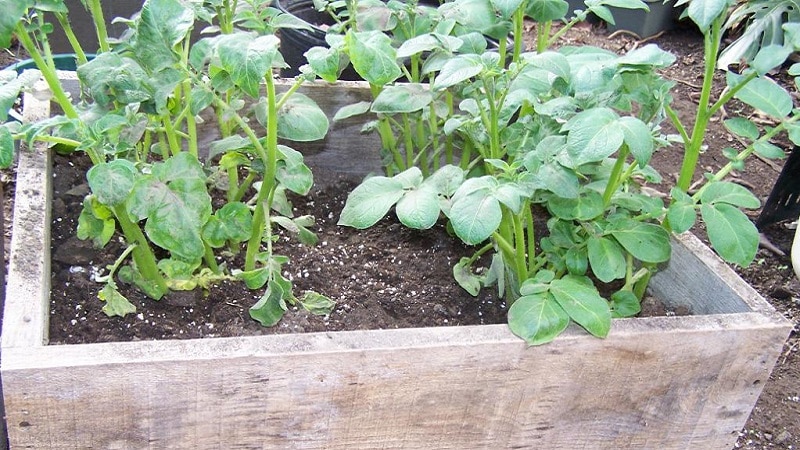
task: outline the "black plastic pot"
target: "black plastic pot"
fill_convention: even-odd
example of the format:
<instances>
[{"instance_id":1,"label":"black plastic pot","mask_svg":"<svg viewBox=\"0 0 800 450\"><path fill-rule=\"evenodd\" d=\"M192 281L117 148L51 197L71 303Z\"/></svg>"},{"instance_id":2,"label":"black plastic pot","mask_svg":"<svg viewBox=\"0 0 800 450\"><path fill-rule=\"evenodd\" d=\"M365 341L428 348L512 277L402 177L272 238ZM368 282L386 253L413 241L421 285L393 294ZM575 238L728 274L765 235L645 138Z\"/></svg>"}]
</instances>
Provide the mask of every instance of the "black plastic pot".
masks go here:
<instances>
[{"instance_id":1,"label":"black plastic pot","mask_svg":"<svg viewBox=\"0 0 800 450\"><path fill-rule=\"evenodd\" d=\"M307 62L304 56L305 52L314 46L329 47L325 40L326 32L322 27L336 24L333 19L328 13L316 11L312 0L276 0L275 5L282 12L293 15L309 24L312 30L304 29L283 28L279 32L281 43L281 52L285 61L289 67L281 70L281 77L293 77L299 74L299 68ZM340 80L363 80L350 65L341 73Z\"/></svg>"}]
</instances>

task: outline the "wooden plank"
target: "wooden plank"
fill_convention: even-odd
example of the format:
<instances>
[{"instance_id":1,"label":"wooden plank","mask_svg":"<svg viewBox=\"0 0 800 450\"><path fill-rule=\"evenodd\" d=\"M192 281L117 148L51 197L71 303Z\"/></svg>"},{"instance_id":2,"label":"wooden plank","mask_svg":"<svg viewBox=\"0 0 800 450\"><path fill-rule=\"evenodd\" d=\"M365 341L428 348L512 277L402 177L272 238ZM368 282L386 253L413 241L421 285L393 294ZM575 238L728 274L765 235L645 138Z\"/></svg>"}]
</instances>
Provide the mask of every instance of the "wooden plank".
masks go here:
<instances>
[{"instance_id":1,"label":"wooden plank","mask_svg":"<svg viewBox=\"0 0 800 450\"><path fill-rule=\"evenodd\" d=\"M36 143L30 151L22 142L16 175L15 212L13 222L13 237L10 250L2 342L2 349L18 347L26 348L40 346L46 342L49 319L50 256L49 239L51 219L49 206L51 195L51 159L45 143ZM49 117L49 103L37 99L35 93L25 93L23 100L26 106L23 117L25 121L35 121ZM32 258L31 248L41 248L43 258ZM37 89L41 90L42 86L37 84Z\"/></svg>"},{"instance_id":2,"label":"wooden plank","mask_svg":"<svg viewBox=\"0 0 800 450\"><path fill-rule=\"evenodd\" d=\"M617 320L607 340L593 339L576 330L549 346L529 347L510 336L503 326L396 330L280 336L181 342L165 356L148 348L161 348L165 343L133 343L87 347L83 360L70 365L5 370L9 427L17 446L39 448L236 448L334 449L599 448L731 448L768 374L787 331L783 327L750 326L748 314L733 314L720 319L700 316L689 318L691 327L681 326L682 318ZM75 351L74 346L43 348L48 357ZM128 363L108 353L111 349L127 353ZM217 358L222 348L230 346L232 357ZM206 357L191 358L192 350Z\"/></svg>"}]
</instances>

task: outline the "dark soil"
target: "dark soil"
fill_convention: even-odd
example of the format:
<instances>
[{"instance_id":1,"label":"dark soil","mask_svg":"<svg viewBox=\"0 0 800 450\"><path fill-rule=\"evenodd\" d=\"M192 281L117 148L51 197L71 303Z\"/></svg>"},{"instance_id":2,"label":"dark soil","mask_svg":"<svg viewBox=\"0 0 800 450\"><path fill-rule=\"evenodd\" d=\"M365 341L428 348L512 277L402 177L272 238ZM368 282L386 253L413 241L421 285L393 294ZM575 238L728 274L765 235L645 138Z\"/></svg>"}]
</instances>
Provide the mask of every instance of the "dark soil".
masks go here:
<instances>
[{"instance_id":1,"label":"dark soil","mask_svg":"<svg viewBox=\"0 0 800 450\"><path fill-rule=\"evenodd\" d=\"M103 256L71 237L75 226L69 215L79 204L86 190L83 180L74 181L61 171L55 180L55 191L66 195L54 205L54 238L64 240L54 245L54 286L50 335L52 343L131 339L183 338L366 328L384 328L504 322L506 306L487 290L478 300L465 293L452 281L451 266L460 256L470 254L470 250L454 242L440 226L425 232L410 231L391 219L384 219L377 228L361 232L334 225L346 194L356 180L340 179L329 188L313 191L307 201L295 201L297 214L316 214L320 243L312 252L281 236L275 251L290 256L292 263L284 269L293 280L298 294L307 288L321 291L338 302L333 314L321 318L294 307L277 327L265 330L249 318L247 309L262 294L244 289L239 283L223 283L207 292L173 297L157 303L126 292L139 311L123 319L106 317L100 310L103 304L94 296L100 286L91 280L93 271L103 270ZM800 283L794 276L789 258L761 249L753 266L736 270L779 311L796 324L778 363L737 443L737 448L762 449L800 449L800 312ZM664 75L677 82L674 107L682 116L690 115L695 108L702 76L702 37L687 26L648 40L677 55L677 62ZM595 45L622 52L646 43L637 37L619 33L610 36L606 29L586 26L569 32L565 43ZM745 170L731 178L751 188L764 201L780 172L781 162L773 163L753 159ZM712 172L727 162L720 152L726 146L739 147L739 143L718 122L713 123L700 164ZM656 188L667 193L678 170L681 155L676 147L659 152L653 164L665 177L665 184ZM788 253L794 232L784 224L774 224L763 231L774 244ZM13 191L13 173L4 172L2 179L6 193L6 218L10 221L10 198ZM82 174L81 161L58 158L67 172ZM744 107L732 105L727 114L749 113ZM68 300L67 288L79 293L80 301ZM109 251L118 255L118 242ZM6 239L10 234L10 226L6 223ZM231 301L227 298L248 299Z\"/></svg>"}]
</instances>

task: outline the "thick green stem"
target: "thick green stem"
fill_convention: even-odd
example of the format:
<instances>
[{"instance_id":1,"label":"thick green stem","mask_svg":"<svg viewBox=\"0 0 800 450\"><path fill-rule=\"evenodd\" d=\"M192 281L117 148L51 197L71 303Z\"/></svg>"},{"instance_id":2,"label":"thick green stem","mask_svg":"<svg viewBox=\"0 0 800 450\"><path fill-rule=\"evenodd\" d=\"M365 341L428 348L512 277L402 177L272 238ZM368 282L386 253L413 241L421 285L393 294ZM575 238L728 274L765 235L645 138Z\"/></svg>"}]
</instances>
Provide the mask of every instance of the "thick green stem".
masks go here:
<instances>
[{"instance_id":1,"label":"thick green stem","mask_svg":"<svg viewBox=\"0 0 800 450\"><path fill-rule=\"evenodd\" d=\"M204 243L204 260L209 269L213 271L214 273L219 274L220 270L215 258L214 251L208 243Z\"/></svg>"},{"instance_id":2,"label":"thick green stem","mask_svg":"<svg viewBox=\"0 0 800 450\"><path fill-rule=\"evenodd\" d=\"M265 227L269 228L270 224L266 221L266 215L269 211L275 187L275 179L277 164L277 147L278 143L277 134L277 107L275 87L272 77L269 73L265 78L267 90L267 124L266 147L261 155L265 169L264 178L257 199L253 220L253 231L247 245L245 260L245 271L255 270L256 255L259 251Z\"/></svg>"},{"instance_id":3,"label":"thick green stem","mask_svg":"<svg viewBox=\"0 0 800 450\"><path fill-rule=\"evenodd\" d=\"M516 250L515 253L515 265L517 274L517 278L520 284L528 278L528 262L526 258L527 247L526 245L524 224L519 214L514 214L513 212L509 212L511 218L513 222L514 242Z\"/></svg>"},{"instance_id":4,"label":"thick green stem","mask_svg":"<svg viewBox=\"0 0 800 450\"><path fill-rule=\"evenodd\" d=\"M629 153L628 145L623 145L619 151L617 159L614 165L603 195L603 201L606 208L610 205L612 197L622 182L622 173L625 166L625 161Z\"/></svg>"},{"instance_id":5,"label":"thick green stem","mask_svg":"<svg viewBox=\"0 0 800 450\"><path fill-rule=\"evenodd\" d=\"M527 201L524 207L525 218L525 222L527 226L526 231L527 235L526 238L527 246L528 276L530 276L535 273L536 255L537 255L536 250L535 231L533 213L529 203Z\"/></svg>"},{"instance_id":6,"label":"thick green stem","mask_svg":"<svg viewBox=\"0 0 800 450\"><path fill-rule=\"evenodd\" d=\"M62 28L75 54L77 63L79 65L85 64L88 60L83 49L73 31L73 30L65 13L55 13L55 16Z\"/></svg>"},{"instance_id":7,"label":"thick green stem","mask_svg":"<svg viewBox=\"0 0 800 450\"><path fill-rule=\"evenodd\" d=\"M157 287L159 292L165 293L168 292L167 283L158 268L156 259L153 253L148 240L137 224L132 221L124 207L118 206L113 207L114 214L127 240L131 243L136 245L133 251L133 258L137 269L144 279L152 283Z\"/></svg>"},{"instance_id":8,"label":"thick green stem","mask_svg":"<svg viewBox=\"0 0 800 450\"><path fill-rule=\"evenodd\" d=\"M110 46L108 42L108 37L105 20L100 0L89 0L87 4L94 23L99 45L102 52L106 52L110 51Z\"/></svg>"},{"instance_id":9,"label":"thick green stem","mask_svg":"<svg viewBox=\"0 0 800 450\"><path fill-rule=\"evenodd\" d=\"M24 24L20 23L17 26L15 31L19 41L34 61L41 72L56 101L62 109L67 117L71 119L75 119L79 116L77 111L70 101L68 96L61 85L57 74L52 65L47 63L35 44L31 37L24 28ZM95 164L100 163L93 160Z\"/></svg>"},{"instance_id":10,"label":"thick green stem","mask_svg":"<svg viewBox=\"0 0 800 450\"><path fill-rule=\"evenodd\" d=\"M716 68L720 44L723 17L714 20L709 31L704 36L705 70L699 103L695 122L689 143L685 143L684 157L677 185L678 188L685 192L689 190L696 168L708 125L711 118L712 112L709 106L714 73Z\"/></svg>"},{"instance_id":11,"label":"thick green stem","mask_svg":"<svg viewBox=\"0 0 800 450\"><path fill-rule=\"evenodd\" d=\"M403 126L403 133L405 152L406 160L405 167L406 169L410 168L414 166L415 155L413 138L411 125L408 114L402 114Z\"/></svg>"},{"instance_id":12,"label":"thick green stem","mask_svg":"<svg viewBox=\"0 0 800 450\"><path fill-rule=\"evenodd\" d=\"M537 29L537 53L541 53L547 50L550 44L550 39L549 39L552 26L552 21L546 21L546 22L538 24Z\"/></svg>"},{"instance_id":13,"label":"thick green stem","mask_svg":"<svg viewBox=\"0 0 800 450\"><path fill-rule=\"evenodd\" d=\"M520 56L524 49L524 29L525 7L526 2L524 2L517 10L514 15L513 21L514 27L514 46L512 60L514 63L519 62Z\"/></svg>"}]
</instances>

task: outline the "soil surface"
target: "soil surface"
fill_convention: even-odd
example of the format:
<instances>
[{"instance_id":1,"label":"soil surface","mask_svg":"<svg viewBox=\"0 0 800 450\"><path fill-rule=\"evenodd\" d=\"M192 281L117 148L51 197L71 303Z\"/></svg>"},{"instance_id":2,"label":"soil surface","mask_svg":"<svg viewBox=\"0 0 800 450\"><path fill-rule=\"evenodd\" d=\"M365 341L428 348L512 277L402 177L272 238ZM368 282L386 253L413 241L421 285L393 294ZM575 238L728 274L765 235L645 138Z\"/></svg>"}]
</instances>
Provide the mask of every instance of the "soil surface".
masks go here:
<instances>
[{"instance_id":1,"label":"soil surface","mask_svg":"<svg viewBox=\"0 0 800 450\"><path fill-rule=\"evenodd\" d=\"M463 292L452 280L451 268L455 260L472 252L449 238L440 225L426 232L410 231L389 217L376 228L363 232L335 226L345 196L357 180L342 179L324 189L315 189L307 199L295 199L296 214L316 214L320 242L312 252L282 234L276 242L276 252L291 257L291 264L285 267L287 276L292 278L298 294L309 288L322 291L337 302L337 307L329 316L317 317L294 307L278 326L266 330L249 318L247 308L260 297L260 293L245 290L239 283L221 283L204 293L175 296L157 303L127 291L128 298L137 306L137 314L109 319L100 310L103 304L94 296L100 286L91 279L103 266L103 254L72 237L75 227L73 215L87 189L81 175L85 169L80 159L58 158L60 168L53 183L56 194L63 194L54 205L54 261L52 317L50 334L52 343L132 339L183 338L363 328L368 321L378 328L451 325L504 322L506 305L487 290L476 299ZM789 257L761 248L752 267L735 270L795 325L776 367L735 447L753 449L800 449L800 283L793 274ZM645 41L625 33L610 33L601 26L584 26L567 33L565 45L591 44L622 52L652 42L676 55L677 63L663 74L676 82L673 107L684 117L695 109L702 77L702 37L690 27L682 27ZM733 175L732 179L749 187L763 200L768 196L783 164L752 159L744 171ZM709 148L701 157L701 166L712 172L727 162L720 149L741 146L716 120L707 138ZM653 165L666 177L660 190L668 193L682 157L676 148L658 152ZM780 249L788 253L794 232L785 223L768 226L764 234ZM1 179L6 195L4 209L6 215L5 236L8 243L14 184L13 171L4 171ZM67 288L82 293L83 302L71 301ZM727 114L752 113L735 104L728 109ZM0 55L0 67L14 60L13 54ZM114 241L107 251L118 255L121 244ZM703 229L694 230L703 238ZM231 301L226 298L253 299ZM450 297L452 302L439 302Z\"/></svg>"}]
</instances>

